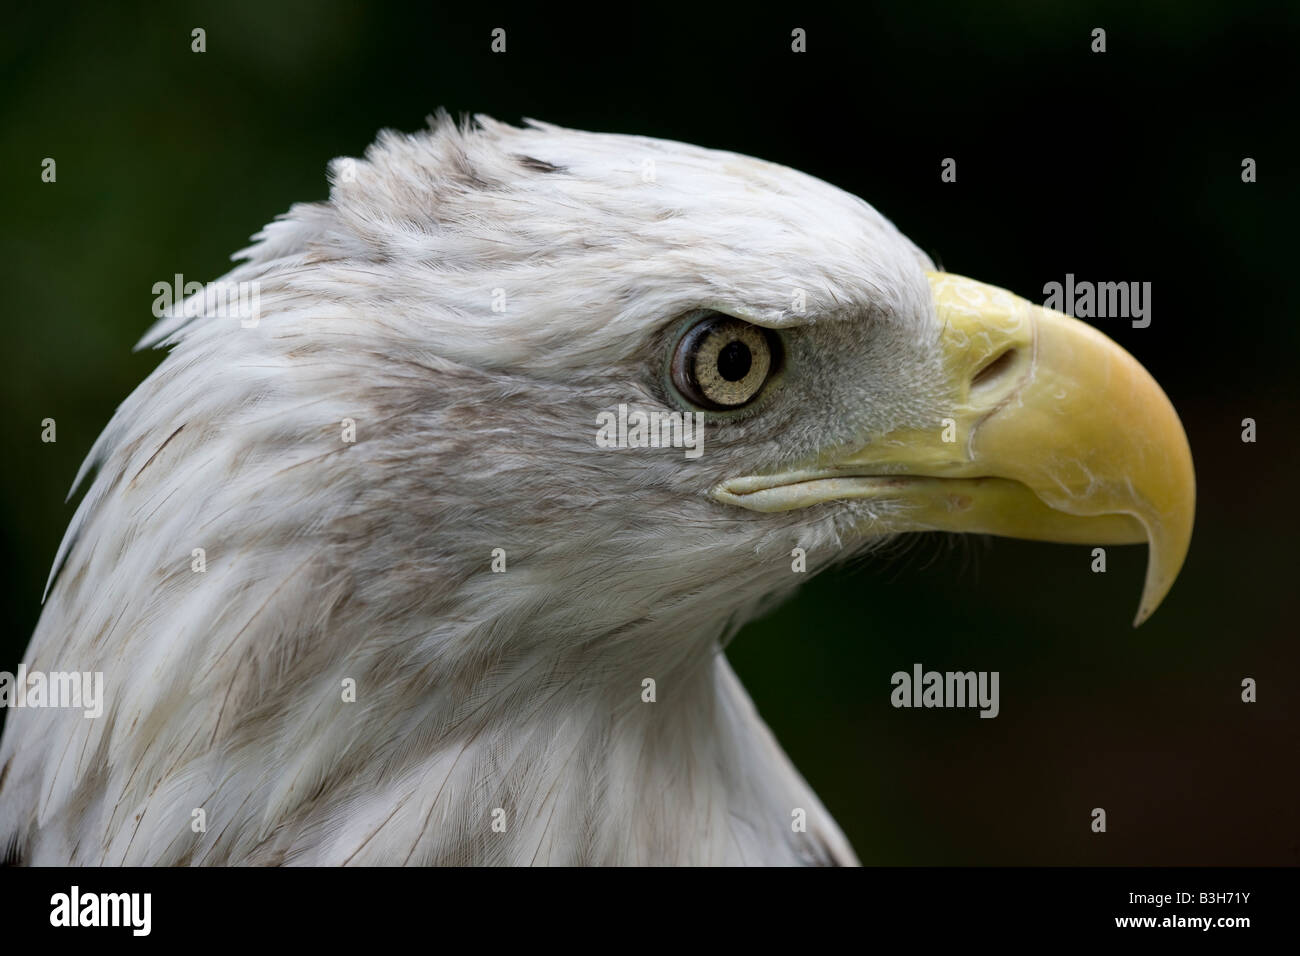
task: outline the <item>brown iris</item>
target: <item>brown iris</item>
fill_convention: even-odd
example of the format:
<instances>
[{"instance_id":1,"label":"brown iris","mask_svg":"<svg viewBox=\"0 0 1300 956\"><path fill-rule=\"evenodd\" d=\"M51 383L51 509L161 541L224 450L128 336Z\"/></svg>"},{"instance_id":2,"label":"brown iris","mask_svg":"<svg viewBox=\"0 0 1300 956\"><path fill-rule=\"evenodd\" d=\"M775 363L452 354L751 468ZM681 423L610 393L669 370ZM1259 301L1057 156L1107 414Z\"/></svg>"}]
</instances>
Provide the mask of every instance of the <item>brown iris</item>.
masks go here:
<instances>
[{"instance_id":1,"label":"brown iris","mask_svg":"<svg viewBox=\"0 0 1300 956\"><path fill-rule=\"evenodd\" d=\"M771 331L727 315L712 313L695 324L682 336L674 352L671 367L674 384L689 401L702 407L719 410L737 408L750 402L759 392L772 371L775 335Z\"/></svg>"}]
</instances>

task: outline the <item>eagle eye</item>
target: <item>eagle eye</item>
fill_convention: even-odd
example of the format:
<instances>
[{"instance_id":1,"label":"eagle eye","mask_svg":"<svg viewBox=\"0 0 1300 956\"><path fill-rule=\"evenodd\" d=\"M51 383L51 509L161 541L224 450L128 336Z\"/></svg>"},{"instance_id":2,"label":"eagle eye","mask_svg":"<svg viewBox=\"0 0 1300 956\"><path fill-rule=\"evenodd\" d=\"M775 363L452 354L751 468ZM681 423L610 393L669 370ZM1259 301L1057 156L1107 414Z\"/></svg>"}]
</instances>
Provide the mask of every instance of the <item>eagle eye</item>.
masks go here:
<instances>
[{"instance_id":1,"label":"eagle eye","mask_svg":"<svg viewBox=\"0 0 1300 956\"><path fill-rule=\"evenodd\" d=\"M775 334L769 330L720 313L711 313L691 326L679 340L672 357L671 374L675 387L689 402L704 408L716 410L734 409L749 403L760 391L774 369L778 345Z\"/></svg>"}]
</instances>

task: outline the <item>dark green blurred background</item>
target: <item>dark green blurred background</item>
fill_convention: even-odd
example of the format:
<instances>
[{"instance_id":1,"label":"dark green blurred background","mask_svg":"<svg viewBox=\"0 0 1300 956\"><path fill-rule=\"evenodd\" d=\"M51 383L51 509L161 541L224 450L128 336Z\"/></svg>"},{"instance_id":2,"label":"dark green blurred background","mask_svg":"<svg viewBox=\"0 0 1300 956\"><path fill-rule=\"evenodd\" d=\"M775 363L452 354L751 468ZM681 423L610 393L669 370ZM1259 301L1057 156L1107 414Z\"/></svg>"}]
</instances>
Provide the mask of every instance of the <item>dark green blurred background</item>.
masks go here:
<instances>
[{"instance_id":1,"label":"dark green blurred background","mask_svg":"<svg viewBox=\"0 0 1300 956\"><path fill-rule=\"evenodd\" d=\"M225 2L11 9L0 42L2 231L7 355L3 363L3 600L0 670L14 670L36 621L44 580L73 507L63 500L77 467L112 411L161 357L130 351L151 320L154 281L216 278L252 233L295 201L324 198L327 159L360 154L382 126L416 130L436 107L677 139L751 154L800 168L868 199L946 267L1042 301L1042 284L1065 278L1153 282L1151 328L1097 319L1163 383L1188 429L1200 480L1196 535L1181 579L1151 622L1132 630L1146 549L1109 548L1108 574L1091 574L1089 549L998 540L926 538L809 583L798 600L740 634L728 652L775 734L845 828L865 863L1297 863L1297 431L1297 52L1300 5L1188 2L1059 10L1027 0L944 8L905 2L888 9L717 14L645 4L608 5L600 16L508 12L490 5ZM889 675L912 666L1001 671L1001 717L981 721L974 711L891 709ZM1102 806L1110 817L1106 835L1090 833L1090 810ZM1108 29L1108 53L1089 53L1090 29ZM1259 703L1240 703L1240 680L1258 680ZM939 161L957 158L958 183L940 183ZM808 53L790 53L790 29L808 30ZM505 27L509 52L490 54L489 34ZM1258 443L1240 442L1242 418L1258 420ZM207 30L207 53L190 53L191 28ZM1241 183L1240 161L1255 157L1259 182ZM39 441L43 418L58 420L57 444ZM57 159L57 184L40 182L42 158Z\"/></svg>"}]
</instances>

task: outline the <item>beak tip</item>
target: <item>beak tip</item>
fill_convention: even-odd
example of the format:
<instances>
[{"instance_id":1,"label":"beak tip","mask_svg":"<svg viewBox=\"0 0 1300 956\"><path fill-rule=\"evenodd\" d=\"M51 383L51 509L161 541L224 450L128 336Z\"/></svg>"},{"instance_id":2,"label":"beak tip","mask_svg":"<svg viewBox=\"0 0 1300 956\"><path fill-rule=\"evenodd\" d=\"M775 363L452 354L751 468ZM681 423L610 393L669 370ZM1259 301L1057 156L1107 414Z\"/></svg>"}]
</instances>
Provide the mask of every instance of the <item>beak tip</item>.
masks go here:
<instances>
[{"instance_id":1,"label":"beak tip","mask_svg":"<svg viewBox=\"0 0 1300 956\"><path fill-rule=\"evenodd\" d=\"M1153 538L1149 543L1148 570L1138 610L1133 623L1134 628L1138 627L1151 617L1170 592L1183 566L1190 545L1191 523L1189 519L1178 538L1176 546L1168 546L1160 539Z\"/></svg>"}]
</instances>

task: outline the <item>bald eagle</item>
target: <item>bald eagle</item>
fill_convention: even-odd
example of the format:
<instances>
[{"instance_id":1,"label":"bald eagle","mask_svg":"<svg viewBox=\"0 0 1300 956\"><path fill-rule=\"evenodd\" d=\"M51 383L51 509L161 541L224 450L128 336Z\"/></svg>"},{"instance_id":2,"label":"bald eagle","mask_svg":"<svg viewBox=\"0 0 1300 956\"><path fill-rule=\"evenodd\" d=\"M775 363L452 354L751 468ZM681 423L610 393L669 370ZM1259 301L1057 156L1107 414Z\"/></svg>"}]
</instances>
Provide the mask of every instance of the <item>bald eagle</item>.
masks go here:
<instances>
[{"instance_id":1,"label":"bald eagle","mask_svg":"<svg viewBox=\"0 0 1300 956\"><path fill-rule=\"evenodd\" d=\"M1170 589L1190 542L1194 489L1190 452L1178 417L1160 387L1131 356L1093 328L993 287L941 271L871 205L791 168L677 142L438 116L418 135L383 132L362 158L334 161L328 201L296 205L257 235L222 282L256 289L257 316L213 315L210 287L169 310L140 343L169 352L115 413L76 479L96 472L60 547L24 669L103 674L104 710L13 708L0 747L0 847L29 864L854 864L845 837L768 731L721 651L740 626L795 589L794 549L817 571L906 531L943 530L1092 544L1150 543L1140 622ZM602 415L666 424L658 441L596 441Z\"/></svg>"}]
</instances>

